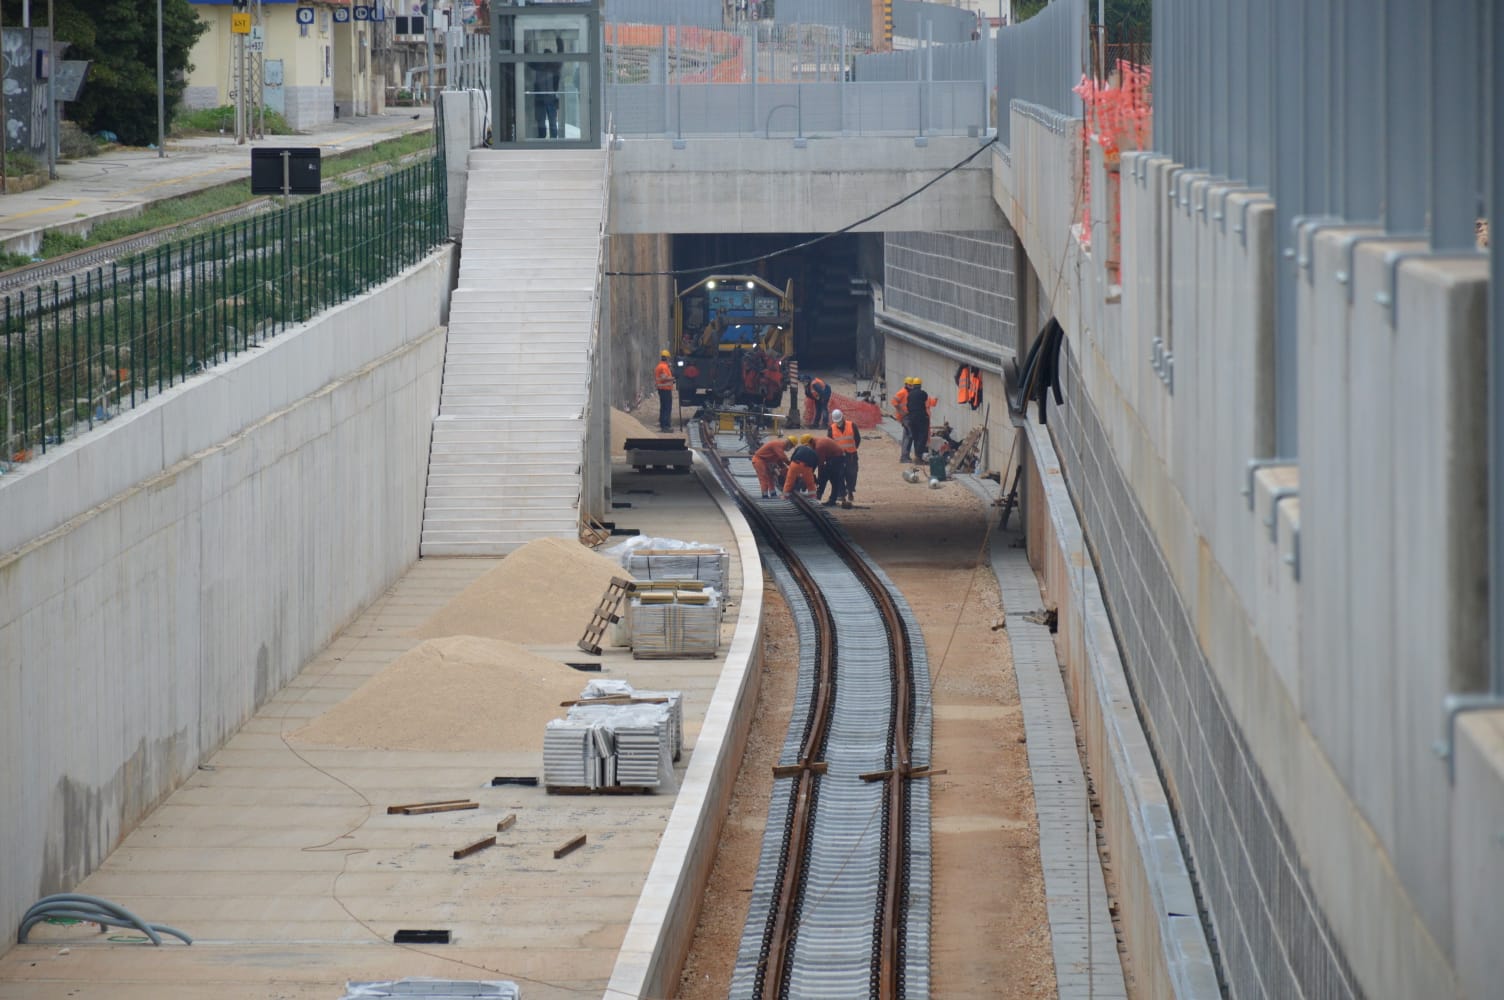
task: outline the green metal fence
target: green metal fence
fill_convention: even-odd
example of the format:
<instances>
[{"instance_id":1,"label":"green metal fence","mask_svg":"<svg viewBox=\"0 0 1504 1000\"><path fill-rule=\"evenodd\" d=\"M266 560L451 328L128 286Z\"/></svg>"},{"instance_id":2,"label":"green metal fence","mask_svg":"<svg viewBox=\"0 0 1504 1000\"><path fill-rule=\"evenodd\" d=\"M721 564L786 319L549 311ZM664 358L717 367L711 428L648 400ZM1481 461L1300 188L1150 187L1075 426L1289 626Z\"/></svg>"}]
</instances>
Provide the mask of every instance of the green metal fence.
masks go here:
<instances>
[{"instance_id":1,"label":"green metal fence","mask_svg":"<svg viewBox=\"0 0 1504 1000\"><path fill-rule=\"evenodd\" d=\"M0 462L24 461L224 361L329 308L364 293L421 260L447 239L446 173L441 154L355 187L318 195L70 277L6 296L1 304L3 367L0 371Z\"/></svg>"}]
</instances>

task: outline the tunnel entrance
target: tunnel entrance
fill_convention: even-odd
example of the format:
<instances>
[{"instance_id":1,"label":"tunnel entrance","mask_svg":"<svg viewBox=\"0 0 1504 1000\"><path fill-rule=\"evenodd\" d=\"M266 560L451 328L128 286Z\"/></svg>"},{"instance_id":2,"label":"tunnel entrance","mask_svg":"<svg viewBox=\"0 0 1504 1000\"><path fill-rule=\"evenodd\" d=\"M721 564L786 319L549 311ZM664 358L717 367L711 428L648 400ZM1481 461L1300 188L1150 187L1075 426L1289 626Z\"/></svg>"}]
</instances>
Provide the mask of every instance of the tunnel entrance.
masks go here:
<instances>
[{"instance_id":1,"label":"tunnel entrance","mask_svg":"<svg viewBox=\"0 0 1504 1000\"><path fill-rule=\"evenodd\" d=\"M863 272L864 242L875 239L872 234L842 234L824 240L808 248L771 257L764 256L815 239L819 234L784 233L780 234L679 234L672 237L673 269L693 271L676 279L681 292L712 273L755 275L780 288L793 282L795 354L806 370L856 369L858 357L858 332L863 323L863 306L867 302ZM880 248L881 235L875 237Z\"/></svg>"}]
</instances>

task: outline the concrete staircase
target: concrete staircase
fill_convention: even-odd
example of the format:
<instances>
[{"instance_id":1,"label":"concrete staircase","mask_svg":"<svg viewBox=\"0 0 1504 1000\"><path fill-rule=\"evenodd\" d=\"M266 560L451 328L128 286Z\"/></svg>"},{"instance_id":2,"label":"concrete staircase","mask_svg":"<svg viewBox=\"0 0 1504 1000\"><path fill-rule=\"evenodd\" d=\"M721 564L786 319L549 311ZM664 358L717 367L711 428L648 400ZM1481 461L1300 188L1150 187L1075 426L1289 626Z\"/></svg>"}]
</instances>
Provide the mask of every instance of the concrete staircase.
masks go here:
<instances>
[{"instance_id":1,"label":"concrete staircase","mask_svg":"<svg viewBox=\"0 0 1504 1000\"><path fill-rule=\"evenodd\" d=\"M604 150L516 151L475 150L470 155L459 280L452 297L439 412L433 427L421 546L421 555L498 555L543 536L574 537L578 529L582 455L590 379L589 361L602 227Z\"/></svg>"}]
</instances>

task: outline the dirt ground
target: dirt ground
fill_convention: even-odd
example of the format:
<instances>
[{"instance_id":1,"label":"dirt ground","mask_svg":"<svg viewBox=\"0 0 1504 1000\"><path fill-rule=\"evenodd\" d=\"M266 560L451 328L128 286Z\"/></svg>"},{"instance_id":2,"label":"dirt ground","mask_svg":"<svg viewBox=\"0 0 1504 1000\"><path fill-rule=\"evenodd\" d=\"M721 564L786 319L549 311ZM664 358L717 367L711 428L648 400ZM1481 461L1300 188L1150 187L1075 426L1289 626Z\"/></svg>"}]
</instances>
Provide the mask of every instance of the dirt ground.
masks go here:
<instances>
[{"instance_id":1,"label":"dirt ground","mask_svg":"<svg viewBox=\"0 0 1504 1000\"><path fill-rule=\"evenodd\" d=\"M935 490L902 481L896 443L879 432L864 432L855 510L833 510L855 540L879 562L908 600L923 628L934 684L935 766L949 771L933 780L934 904L932 914L932 996L949 998L1040 998L1057 996L1022 718L996 581L985 564L988 524L997 517L960 484L948 483ZM749 746L678 995L683 1000L725 998L750 897L766 815L772 763L782 743L793 696L797 660L790 616L770 584L765 632L768 654Z\"/></svg>"}]
</instances>

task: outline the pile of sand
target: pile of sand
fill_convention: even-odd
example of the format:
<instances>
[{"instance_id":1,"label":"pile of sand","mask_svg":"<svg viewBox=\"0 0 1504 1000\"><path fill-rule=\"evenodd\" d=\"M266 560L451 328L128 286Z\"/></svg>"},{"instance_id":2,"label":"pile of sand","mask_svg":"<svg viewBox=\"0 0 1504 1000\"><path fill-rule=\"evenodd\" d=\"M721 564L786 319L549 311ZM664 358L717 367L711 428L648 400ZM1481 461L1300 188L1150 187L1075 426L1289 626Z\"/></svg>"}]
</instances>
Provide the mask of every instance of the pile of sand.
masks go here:
<instances>
[{"instance_id":1,"label":"pile of sand","mask_svg":"<svg viewBox=\"0 0 1504 1000\"><path fill-rule=\"evenodd\" d=\"M619 564L570 539L544 538L531 541L503 559L501 564L476 580L413 632L422 639L461 635L485 637L530 645L573 645L582 635L612 577L631 578Z\"/></svg>"},{"instance_id":2,"label":"pile of sand","mask_svg":"<svg viewBox=\"0 0 1504 1000\"><path fill-rule=\"evenodd\" d=\"M535 655L512 643L465 635L427 641L399 658L341 702L289 737L296 743L350 748L443 751L491 751L542 750L546 722L564 715L559 702L577 698L584 685L580 675L559 662Z\"/></svg>"},{"instance_id":3,"label":"pile of sand","mask_svg":"<svg viewBox=\"0 0 1504 1000\"><path fill-rule=\"evenodd\" d=\"M644 424L634 416L613 407L611 411L611 453L618 455L625 453L625 442L628 438L659 437L660 433Z\"/></svg>"}]
</instances>

